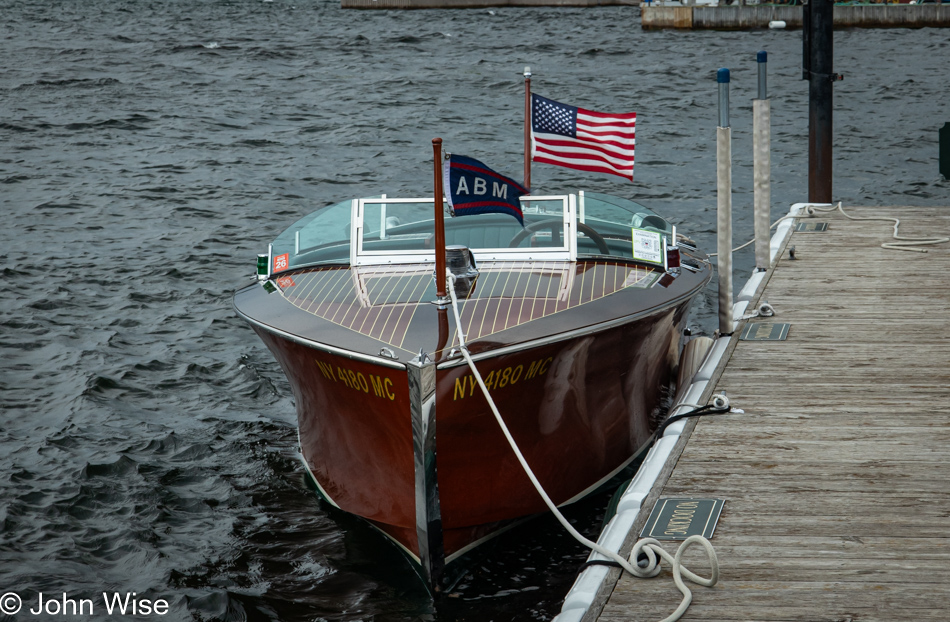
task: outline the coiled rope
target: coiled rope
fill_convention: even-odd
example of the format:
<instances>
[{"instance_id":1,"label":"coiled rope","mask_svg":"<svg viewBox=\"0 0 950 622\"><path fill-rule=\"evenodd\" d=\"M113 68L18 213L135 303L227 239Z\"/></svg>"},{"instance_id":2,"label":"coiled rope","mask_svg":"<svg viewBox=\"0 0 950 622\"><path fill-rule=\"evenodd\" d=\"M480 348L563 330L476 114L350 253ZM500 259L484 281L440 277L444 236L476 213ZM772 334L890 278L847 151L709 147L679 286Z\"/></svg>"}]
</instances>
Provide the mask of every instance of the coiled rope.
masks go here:
<instances>
[{"instance_id":1,"label":"coiled rope","mask_svg":"<svg viewBox=\"0 0 950 622\"><path fill-rule=\"evenodd\" d=\"M700 585L711 587L718 583L719 573L718 559L711 544L701 536L695 535L682 542L674 557L666 552L657 540L648 538L640 540L634 547L628 559L586 538L573 527L558 509L541 485L513 438L470 355L465 341L455 288L455 276L448 272L447 283L455 319L460 352L471 370L500 428L527 476L545 504L559 522L576 540L589 549L610 559L632 575L643 578L656 577L661 571L658 556L672 564L674 582L684 597L675 612L660 622L676 622L685 612L692 600L692 593L682 580L683 576ZM682 566L681 559L685 549L698 542L705 548L712 570L711 577L706 579L695 574ZM640 567L636 561L642 552L647 558L645 567Z\"/></svg>"},{"instance_id":2,"label":"coiled rope","mask_svg":"<svg viewBox=\"0 0 950 622\"><path fill-rule=\"evenodd\" d=\"M743 315L735 321L742 321L759 317L772 317L776 314L774 308L767 302L763 302L753 311Z\"/></svg>"},{"instance_id":3,"label":"coiled rope","mask_svg":"<svg viewBox=\"0 0 950 622\"><path fill-rule=\"evenodd\" d=\"M919 246L940 244L950 242L950 237L928 237L924 238L903 236L899 235L900 220L898 218L882 216L874 217L858 217L847 214L842 207L840 200L835 208L823 208L815 206L806 206L806 212L811 216L816 211L825 213L838 211L849 220L862 221L886 221L894 223L892 238L900 241L883 243L879 246L886 249L910 251L926 253L928 249L914 248Z\"/></svg>"},{"instance_id":4,"label":"coiled rope","mask_svg":"<svg viewBox=\"0 0 950 622\"><path fill-rule=\"evenodd\" d=\"M919 246L942 244L950 241L950 237L927 237L923 238L903 236L899 235L900 219L893 217L880 216L876 217L864 217L852 216L843 211L842 202L838 201L837 206L825 208L814 205L808 205L804 207L805 217L813 217L816 212L827 213L839 211L845 218L856 221L885 221L894 223L892 237L899 241L882 243L880 246L885 249L898 250L926 253L927 249L915 248ZM801 214L784 216L775 221L769 228L772 229L785 220L804 217ZM752 244L755 240L751 240L733 249L734 252L741 250ZM717 256L717 253L711 253L710 257Z\"/></svg>"}]
</instances>

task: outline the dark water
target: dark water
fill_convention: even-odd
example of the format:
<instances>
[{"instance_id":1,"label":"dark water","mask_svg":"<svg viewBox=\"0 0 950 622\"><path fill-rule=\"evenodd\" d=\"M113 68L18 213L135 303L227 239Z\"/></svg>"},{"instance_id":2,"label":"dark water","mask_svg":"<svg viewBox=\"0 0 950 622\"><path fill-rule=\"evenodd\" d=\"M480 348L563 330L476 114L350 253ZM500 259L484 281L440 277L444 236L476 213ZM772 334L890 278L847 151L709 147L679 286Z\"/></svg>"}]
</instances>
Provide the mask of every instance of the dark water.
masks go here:
<instances>
[{"instance_id":1,"label":"dark water","mask_svg":"<svg viewBox=\"0 0 950 622\"><path fill-rule=\"evenodd\" d=\"M334 1L6 0L0 2L0 185L2 189L0 355L0 593L17 592L32 607L37 594L95 599L95 618L106 619L100 593L116 591L169 601L173 620L543 620L555 614L585 554L545 518L501 540L436 611L399 554L362 524L323 509L304 483L297 458L294 408L288 384L267 351L231 311L230 294L249 280L256 254L288 224L313 208L358 195L414 196L431 193L431 137L442 136L449 150L477 157L514 176L521 170L522 66L533 67L535 92L590 109L640 112L635 184L537 164L533 186L548 192L587 188L638 198L669 217L711 250L714 243L716 68L732 67L737 242L751 233L751 113L757 49L770 51L775 216L806 196L807 88L799 78L799 32L708 33L642 32L633 8L370 12L342 12ZM947 30L836 32L836 69L848 77L836 86L835 196L850 204L947 204L950 185L937 174L937 128L949 120ZM588 532L597 530L603 498L571 515ZM696 322L707 331L715 324L708 296L699 302ZM751 271L751 252L737 255L739 276Z\"/></svg>"}]
</instances>

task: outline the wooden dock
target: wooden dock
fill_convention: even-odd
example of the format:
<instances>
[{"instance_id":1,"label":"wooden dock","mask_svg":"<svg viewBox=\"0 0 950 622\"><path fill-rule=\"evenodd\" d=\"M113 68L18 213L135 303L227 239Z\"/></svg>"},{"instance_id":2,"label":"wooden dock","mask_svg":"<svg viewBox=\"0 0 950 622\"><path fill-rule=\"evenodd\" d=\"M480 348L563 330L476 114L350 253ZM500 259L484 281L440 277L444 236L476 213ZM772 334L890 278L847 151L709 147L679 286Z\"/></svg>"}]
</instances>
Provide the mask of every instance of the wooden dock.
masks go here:
<instances>
[{"instance_id":1,"label":"wooden dock","mask_svg":"<svg viewBox=\"0 0 950 622\"><path fill-rule=\"evenodd\" d=\"M687 1L681 6L656 6L645 3L641 4L641 28L646 29L674 28L679 29L744 30L769 27L770 22L778 21L784 22L787 29L801 29L803 22L802 6L769 5L765 4L754 6L690 6ZM833 7L833 24L835 28L899 28L950 27L950 4L899 4L837 5Z\"/></svg>"},{"instance_id":2,"label":"wooden dock","mask_svg":"<svg viewBox=\"0 0 950 622\"><path fill-rule=\"evenodd\" d=\"M931 247L927 254L882 249L879 244L890 240L892 227L888 222L850 221L838 214L814 219L830 223L826 232L794 233L759 295L775 308L776 316L751 321L790 323L786 341L732 341L715 391L726 390L733 406L746 412L698 419L689 424L644 506L622 551L629 552L657 497L723 498L726 502L712 543L720 555L721 581L713 589L692 585L693 601L683 621L854 621L947 620L950 615L950 278L950 243ZM655 579L636 579L612 569L601 597L583 619L605 622L654 621L668 616L681 600L668 567ZM867 208L845 207L851 215L900 217L902 236L942 236L950 232L950 208ZM699 574L709 576L701 547L689 551L685 564ZM789 260L789 248L794 246L796 259ZM679 542L664 545L673 553Z\"/></svg>"}]
</instances>

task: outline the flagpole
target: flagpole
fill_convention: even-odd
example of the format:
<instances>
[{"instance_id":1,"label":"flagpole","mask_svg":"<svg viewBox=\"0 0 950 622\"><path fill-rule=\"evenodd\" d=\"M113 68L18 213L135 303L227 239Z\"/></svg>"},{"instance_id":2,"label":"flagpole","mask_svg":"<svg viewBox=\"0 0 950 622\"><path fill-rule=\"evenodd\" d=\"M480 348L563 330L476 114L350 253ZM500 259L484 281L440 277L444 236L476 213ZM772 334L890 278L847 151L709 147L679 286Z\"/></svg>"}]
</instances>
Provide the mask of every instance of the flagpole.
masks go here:
<instances>
[{"instance_id":1,"label":"flagpole","mask_svg":"<svg viewBox=\"0 0 950 622\"><path fill-rule=\"evenodd\" d=\"M443 189L441 156L442 146L442 139L437 137L432 139L434 163L434 184L435 190L434 194L435 220L435 277L437 289L438 304L445 304L448 299L446 283L446 272L444 218L444 209L443 205L444 197Z\"/></svg>"},{"instance_id":2,"label":"flagpole","mask_svg":"<svg viewBox=\"0 0 950 622\"><path fill-rule=\"evenodd\" d=\"M526 66L524 70L525 86L525 112L524 135L524 187L530 189L531 185L531 100L531 75L530 67Z\"/></svg>"}]
</instances>

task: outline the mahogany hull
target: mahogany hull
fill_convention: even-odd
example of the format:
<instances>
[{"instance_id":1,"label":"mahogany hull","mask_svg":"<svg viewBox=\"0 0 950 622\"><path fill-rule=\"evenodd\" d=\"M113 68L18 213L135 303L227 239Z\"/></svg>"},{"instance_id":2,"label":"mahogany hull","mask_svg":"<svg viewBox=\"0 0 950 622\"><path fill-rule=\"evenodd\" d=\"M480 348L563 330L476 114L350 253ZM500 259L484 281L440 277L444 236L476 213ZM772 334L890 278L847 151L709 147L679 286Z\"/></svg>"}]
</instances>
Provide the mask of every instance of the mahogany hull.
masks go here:
<instances>
[{"instance_id":1,"label":"mahogany hull","mask_svg":"<svg viewBox=\"0 0 950 622\"><path fill-rule=\"evenodd\" d=\"M438 590L447 565L481 542L520 519L546 510L516 458L458 349L458 328L467 335L468 349L517 444L551 499L559 505L581 498L627 465L650 439L653 416L665 387L672 382L689 304L709 280L710 267L703 257L690 257L691 268L672 272L619 258L566 261L482 261L474 289L459 305L459 326L451 309L437 304L431 265L301 267L236 292L234 305L269 348L288 377L295 396L302 457L315 483L329 502L370 522L405 550L430 588Z\"/></svg>"},{"instance_id":2,"label":"mahogany hull","mask_svg":"<svg viewBox=\"0 0 950 622\"><path fill-rule=\"evenodd\" d=\"M398 543L419 566L423 577L436 589L447 564L512 521L545 511L545 506L513 454L469 368L458 357L383 365L339 352L329 352L258 325L252 325L287 374L295 396L302 457L325 498L343 510L365 518ZM476 364L512 434L545 490L558 505L578 499L628 464L650 437L653 415L674 372L689 298L626 322L591 329L567 338L554 338L522 348L507 348L498 356L484 351Z\"/></svg>"}]
</instances>

